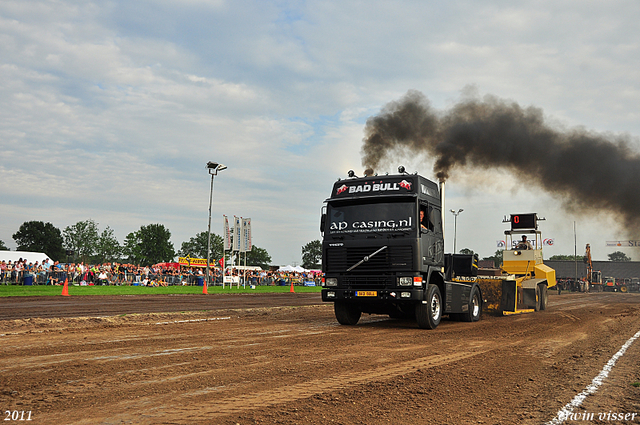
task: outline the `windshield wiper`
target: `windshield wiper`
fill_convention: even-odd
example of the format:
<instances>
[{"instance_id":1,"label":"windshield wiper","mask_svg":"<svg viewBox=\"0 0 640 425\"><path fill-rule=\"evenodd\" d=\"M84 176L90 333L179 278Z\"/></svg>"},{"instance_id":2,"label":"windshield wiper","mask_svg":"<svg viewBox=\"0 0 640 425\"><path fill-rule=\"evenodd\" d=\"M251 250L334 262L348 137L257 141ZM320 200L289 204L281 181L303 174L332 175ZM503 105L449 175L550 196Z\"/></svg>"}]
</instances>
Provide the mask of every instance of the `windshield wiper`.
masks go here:
<instances>
[{"instance_id":1,"label":"windshield wiper","mask_svg":"<svg viewBox=\"0 0 640 425\"><path fill-rule=\"evenodd\" d=\"M357 267L363 263L369 261L369 259L382 251L388 247L386 246L381 247L381 248L369 255L364 257L364 258L346 270L349 271L350 271Z\"/></svg>"}]
</instances>

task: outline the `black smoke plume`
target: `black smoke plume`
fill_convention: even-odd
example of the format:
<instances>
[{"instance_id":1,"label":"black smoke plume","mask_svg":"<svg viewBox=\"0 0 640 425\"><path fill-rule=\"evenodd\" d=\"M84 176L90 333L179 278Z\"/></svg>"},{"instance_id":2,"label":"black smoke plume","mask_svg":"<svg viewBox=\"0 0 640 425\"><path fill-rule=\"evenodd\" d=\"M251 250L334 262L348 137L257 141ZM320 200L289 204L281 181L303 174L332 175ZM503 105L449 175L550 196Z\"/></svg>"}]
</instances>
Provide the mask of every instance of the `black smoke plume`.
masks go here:
<instances>
[{"instance_id":1,"label":"black smoke plume","mask_svg":"<svg viewBox=\"0 0 640 425\"><path fill-rule=\"evenodd\" d=\"M378 115L367 119L363 149L363 166L375 170L397 155L423 156L435 161L434 170L439 179L445 180L457 170L468 166L477 169L507 169L522 183L534 184L562 199L566 206L577 212L604 211L621 216L628 231L640 231L640 156L630 148L631 137L600 134L582 129L555 129L544 120L542 110L534 107L523 108L516 103L492 97L463 99L448 111L434 111L425 95L417 91L409 91L401 100L388 103Z\"/></svg>"}]
</instances>

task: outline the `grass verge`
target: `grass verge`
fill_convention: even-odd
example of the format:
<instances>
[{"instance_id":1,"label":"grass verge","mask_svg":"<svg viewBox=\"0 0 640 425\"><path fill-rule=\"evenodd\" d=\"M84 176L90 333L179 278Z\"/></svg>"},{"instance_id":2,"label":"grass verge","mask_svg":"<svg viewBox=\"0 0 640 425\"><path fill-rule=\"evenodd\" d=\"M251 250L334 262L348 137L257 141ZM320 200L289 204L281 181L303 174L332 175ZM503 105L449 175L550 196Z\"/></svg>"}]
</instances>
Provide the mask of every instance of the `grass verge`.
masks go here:
<instances>
[{"instance_id":1,"label":"grass verge","mask_svg":"<svg viewBox=\"0 0 640 425\"><path fill-rule=\"evenodd\" d=\"M128 286L69 286L69 296L116 295L138 295L161 294L202 294L203 290L203 286L180 286L158 287ZM44 286L40 285L32 286L6 285L0 285L0 297L25 296L61 296L63 286ZM212 295L219 294L244 294L267 293L283 293L290 292L290 286L256 286L256 289L250 289L250 286L229 288L227 285L224 289L220 286L214 286L207 289L208 294ZM299 293L320 292L321 287L314 287L294 286L294 292Z\"/></svg>"}]
</instances>

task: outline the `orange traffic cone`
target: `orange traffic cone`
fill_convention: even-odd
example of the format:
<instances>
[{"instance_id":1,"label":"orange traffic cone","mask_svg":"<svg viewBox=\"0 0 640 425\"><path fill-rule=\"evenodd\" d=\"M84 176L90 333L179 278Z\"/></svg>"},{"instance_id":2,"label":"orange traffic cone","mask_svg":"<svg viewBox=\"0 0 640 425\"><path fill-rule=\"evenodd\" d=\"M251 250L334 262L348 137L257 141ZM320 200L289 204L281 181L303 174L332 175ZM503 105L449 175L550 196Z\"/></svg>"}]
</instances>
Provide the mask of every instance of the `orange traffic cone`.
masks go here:
<instances>
[{"instance_id":1,"label":"orange traffic cone","mask_svg":"<svg viewBox=\"0 0 640 425\"><path fill-rule=\"evenodd\" d=\"M68 279L65 279L65 280L61 296L70 296L68 292Z\"/></svg>"},{"instance_id":2,"label":"orange traffic cone","mask_svg":"<svg viewBox=\"0 0 640 425\"><path fill-rule=\"evenodd\" d=\"M290 293L295 293L293 283L293 279L291 282Z\"/></svg>"},{"instance_id":3,"label":"orange traffic cone","mask_svg":"<svg viewBox=\"0 0 640 425\"><path fill-rule=\"evenodd\" d=\"M206 278L203 283L203 290L202 294L208 295L207 287L207 283Z\"/></svg>"}]
</instances>

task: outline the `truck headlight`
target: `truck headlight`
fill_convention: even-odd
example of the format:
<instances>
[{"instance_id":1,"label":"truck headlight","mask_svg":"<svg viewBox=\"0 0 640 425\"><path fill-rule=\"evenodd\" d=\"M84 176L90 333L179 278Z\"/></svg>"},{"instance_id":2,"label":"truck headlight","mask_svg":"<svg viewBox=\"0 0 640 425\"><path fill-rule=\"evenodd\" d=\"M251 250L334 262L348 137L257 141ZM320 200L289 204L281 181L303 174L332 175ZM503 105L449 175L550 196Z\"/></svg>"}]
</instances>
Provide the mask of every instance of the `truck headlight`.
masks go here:
<instances>
[{"instance_id":1,"label":"truck headlight","mask_svg":"<svg viewBox=\"0 0 640 425\"><path fill-rule=\"evenodd\" d=\"M337 286L338 282L337 278L326 278L325 283L326 286Z\"/></svg>"},{"instance_id":2,"label":"truck headlight","mask_svg":"<svg viewBox=\"0 0 640 425\"><path fill-rule=\"evenodd\" d=\"M398 285L401 286L411 286L413 283L413 277L399 277L398 280Z\"/></svg>"}]
</instances>

